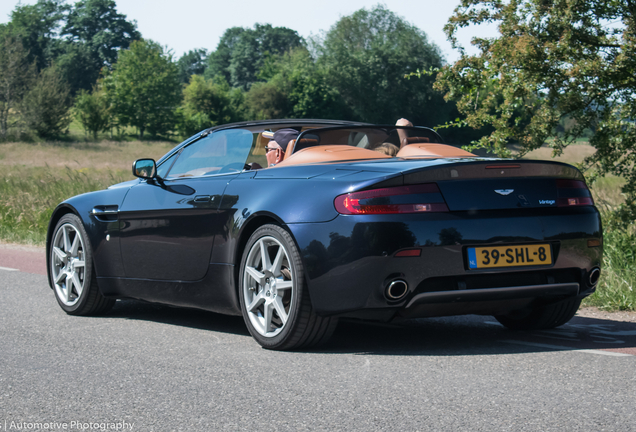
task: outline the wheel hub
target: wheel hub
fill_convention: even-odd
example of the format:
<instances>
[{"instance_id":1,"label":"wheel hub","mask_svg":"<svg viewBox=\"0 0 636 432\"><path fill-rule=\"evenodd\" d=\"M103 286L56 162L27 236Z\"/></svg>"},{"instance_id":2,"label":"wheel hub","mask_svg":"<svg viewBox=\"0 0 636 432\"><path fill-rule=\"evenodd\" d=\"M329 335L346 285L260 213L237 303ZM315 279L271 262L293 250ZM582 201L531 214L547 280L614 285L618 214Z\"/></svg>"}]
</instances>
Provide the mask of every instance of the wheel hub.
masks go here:
<instances>
[{"instance_id":1,"label":"wheel hub","mask_svg":"<svg viewBox=\"0 0 636 432\"><path fill-rule=\"evenodd\" d=\"M291 292L293 281L284 279L283 268L289 267L289 256L283 245L275 238L266 236L258 240L251 248L246 259L244 276L244 298L249 319L257 333L267 337L273 337L280 333L288 320L293 296Z\"/></svg>"}]
</instances>

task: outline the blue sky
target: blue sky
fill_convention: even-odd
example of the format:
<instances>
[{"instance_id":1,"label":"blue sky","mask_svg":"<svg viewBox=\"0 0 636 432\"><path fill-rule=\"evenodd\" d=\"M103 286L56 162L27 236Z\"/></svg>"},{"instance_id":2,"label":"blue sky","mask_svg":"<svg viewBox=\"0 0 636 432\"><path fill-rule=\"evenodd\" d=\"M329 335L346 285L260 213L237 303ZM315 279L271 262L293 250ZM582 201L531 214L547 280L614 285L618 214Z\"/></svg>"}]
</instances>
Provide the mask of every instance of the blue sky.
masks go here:
<instances>
[{"instance_id":1,"label":"blue sky","mask_svg":"<svg viewBox=\"0 0 636 432\"><path fill-rule=\"evenodd\" d=\"M340 17L348 15L363 7L370 8L379 3L359 0L318 0L314 1L270 0L223 1L215 0L117 0L117 10L136 22L142 35L172 49L177 58L190 49L198 48L215 49L221 36L226 29L234 26L251 27L256 23L268 23L274 26L284 26L295 30L303 37L319 35L321 31L327 31ZM443 32L443 27L459 2L458 0L388 0L380 3L426 33L430 41L439 46L447 61L452 62L458 58L458 54L452 49ZM494 28L467 28L459 34L459 41L468 48L472 35L493 36L497 33ZM10 13L18 2L13 0L0 1L0 22L8 22ZM23 0L22 4L33 4L37 0Z\"/></svg>"}]
</instances>

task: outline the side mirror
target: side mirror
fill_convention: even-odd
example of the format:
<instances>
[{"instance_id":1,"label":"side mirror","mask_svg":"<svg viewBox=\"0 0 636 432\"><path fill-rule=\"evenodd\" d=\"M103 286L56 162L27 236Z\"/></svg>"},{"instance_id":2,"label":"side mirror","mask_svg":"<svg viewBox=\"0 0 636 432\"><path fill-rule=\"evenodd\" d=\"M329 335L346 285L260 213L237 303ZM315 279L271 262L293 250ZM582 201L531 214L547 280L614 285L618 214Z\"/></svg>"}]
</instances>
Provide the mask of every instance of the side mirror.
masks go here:
<instances>
[{"instance_id":1,"label":"side mirror","mask_svg":"<svg viewBox=\"0 0 636 432\"><path fill-rule=\"evenodd\" d=\"M132 172L134 176L144 179L151 179L156 177L156 162L152 159L138 159L133 163L132 168Z\"/></svg>"}]
</instances>

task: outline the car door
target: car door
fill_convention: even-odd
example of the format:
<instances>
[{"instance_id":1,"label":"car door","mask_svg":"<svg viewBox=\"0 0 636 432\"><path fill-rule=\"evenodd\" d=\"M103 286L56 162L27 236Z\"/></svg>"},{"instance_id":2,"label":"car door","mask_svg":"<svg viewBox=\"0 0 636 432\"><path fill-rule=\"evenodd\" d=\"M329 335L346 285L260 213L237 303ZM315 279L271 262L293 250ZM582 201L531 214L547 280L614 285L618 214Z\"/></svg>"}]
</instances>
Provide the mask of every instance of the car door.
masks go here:
<instances>
[{"instance_id":1,"label":"car door","mask_svg":"<svg viewBox=\"0 0 636 432\"><path fill-rule=\"evenodd\" d=\"M165 179L142 181L133 187L127 195L120 210L121 250L125 273L127 278L179 281L193 281L202 279L207 273L215 235L224 228L219 223L219 208L224 191L228 183L242 171L253 140L253 134L247 130L233 129L213 133L185 147L176 155L159 166L158 171Z\"/></svg>"}]
</instances>

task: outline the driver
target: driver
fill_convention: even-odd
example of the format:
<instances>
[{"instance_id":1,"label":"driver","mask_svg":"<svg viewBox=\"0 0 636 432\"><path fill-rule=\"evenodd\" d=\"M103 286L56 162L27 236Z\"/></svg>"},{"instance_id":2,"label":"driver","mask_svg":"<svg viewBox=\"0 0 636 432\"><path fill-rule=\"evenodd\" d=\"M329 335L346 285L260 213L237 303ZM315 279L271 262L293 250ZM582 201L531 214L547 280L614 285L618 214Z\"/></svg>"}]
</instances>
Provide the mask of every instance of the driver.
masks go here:
<instances>
[{"instance_id":1,"label":"driver","mask_svg":"<svg viewBox=\"0 0 636 432\"><path fill-rule=\"evenodd\" d=\"M289 128L285 128L276 131L273 135L273 137L265 147L267 163L269 167L274 166L279 163L284 159L289 142L296 139L299 134L297 130Z\"/></svg>"}]
</instances>

